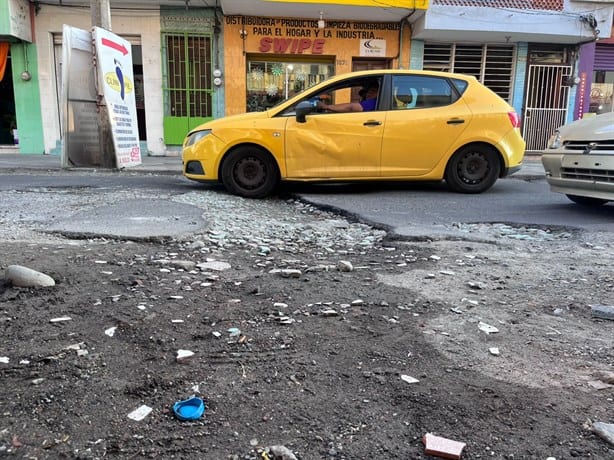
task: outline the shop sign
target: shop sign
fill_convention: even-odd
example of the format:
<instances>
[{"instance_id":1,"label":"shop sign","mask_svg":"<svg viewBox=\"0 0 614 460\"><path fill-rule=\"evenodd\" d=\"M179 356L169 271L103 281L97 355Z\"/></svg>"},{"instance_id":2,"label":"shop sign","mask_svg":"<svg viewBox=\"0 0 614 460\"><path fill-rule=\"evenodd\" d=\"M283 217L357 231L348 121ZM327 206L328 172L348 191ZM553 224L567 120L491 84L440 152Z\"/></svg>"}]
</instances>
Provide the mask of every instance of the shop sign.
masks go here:
<instances>
[{"instance_id":1,"label":"shop sign","mask_svg":"<svg viewBox=\"0 0 614 460\"><path fill-rule=\"evenodd\" d=\"M360 40L360 57L386 57L386 40L378 39L369 39L367 40Z\"/></svg>"},{"instance_id":2,"label":"shop sign","mask_svg":"<svg viewBox=\"0 0 614 460\"><path fill-rule=\"evenodd\" d=\"M395 34L400 28L400 23L381 23L342 21L325 21L325 28L318 27L318 21L309 19L226 16L225 21L227 27L238 28L241 37L253 46L257 46L258 52L276 54L331 54L331 49L324 49L336 40L360 40L361 56L376 57L386 57L386 35Z\"/></svg>"}]
</instances>

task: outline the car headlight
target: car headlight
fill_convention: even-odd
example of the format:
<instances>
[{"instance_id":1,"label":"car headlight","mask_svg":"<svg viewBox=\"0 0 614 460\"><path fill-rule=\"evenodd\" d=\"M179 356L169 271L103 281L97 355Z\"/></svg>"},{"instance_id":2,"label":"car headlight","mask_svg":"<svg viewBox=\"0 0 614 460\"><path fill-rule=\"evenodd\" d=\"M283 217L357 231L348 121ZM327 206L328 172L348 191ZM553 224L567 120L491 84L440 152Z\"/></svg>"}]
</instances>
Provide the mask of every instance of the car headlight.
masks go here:
<instances>
[{"instance_id":1,"label":"car headlight","mask_svg":"<svg viewBox=\"0 0 614 460\"><path fill-rule=\"evenodd\" d=\"M561 148L562 144L562 141L561 136L559 131L555 131L555 132L549 139L547 144L549 149L557 149Z\"/></svg>"},{"instance_id":2,"label":"car headlight","mask_svg":"<svg viewBox=\"0 0 614 460\"><path fill-rule=\"evenodd\" d=\"M187 147L193 145L208 135L212 132L209 128L205 130L201 130L190 133L184 143L184 147Z\"/></svg>"}]
</instances>

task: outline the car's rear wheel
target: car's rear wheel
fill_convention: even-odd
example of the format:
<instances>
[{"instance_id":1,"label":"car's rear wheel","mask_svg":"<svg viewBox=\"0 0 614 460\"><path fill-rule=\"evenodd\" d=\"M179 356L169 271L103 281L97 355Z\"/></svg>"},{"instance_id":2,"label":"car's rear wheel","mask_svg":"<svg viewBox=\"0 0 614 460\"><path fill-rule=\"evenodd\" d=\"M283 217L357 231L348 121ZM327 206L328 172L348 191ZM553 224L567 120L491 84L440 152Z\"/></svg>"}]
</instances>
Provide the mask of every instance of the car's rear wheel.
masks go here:
<instances>
[{"instance_id":1,"label":"car's rear wheel","mask_svg":"<svg viewBox=\"0 0 614 460\"><path fill-rule=\"evenodd\" d=\"M275 189L279 182L279 170L274 160L270 154L257 147L245 146L238 148L229 154L223 161L221 168L221 179L222 183L229 192L242 196L252 198L260 198L269 195Z\"/></svg>"},{"instance_id":2,"label":"car's rear wheel","mask_svg":"<svg viewBox=\"0 0 614 460\"><path fill-rule=\"evenodd\" d=\"M597 198L580 196L567 194L566 196L572 201L577 204L587 206L601 206L607 203L610 200L601 199Z\"/></svg>"},{"instance_id":3,"label":"car's rear wheel","mask_svg":"<svg viewBox=\"0 0 614 460\"><path fill-rule=\"evenodd\" d=\"M453 191L463 193L480 193L489 189L496 181L500 173L500 161L497 153L487 146L479 145L471 145L463 148L456 152L449 161L446 167L445 178L449 188Z\"/></svg>"}]
</instances>

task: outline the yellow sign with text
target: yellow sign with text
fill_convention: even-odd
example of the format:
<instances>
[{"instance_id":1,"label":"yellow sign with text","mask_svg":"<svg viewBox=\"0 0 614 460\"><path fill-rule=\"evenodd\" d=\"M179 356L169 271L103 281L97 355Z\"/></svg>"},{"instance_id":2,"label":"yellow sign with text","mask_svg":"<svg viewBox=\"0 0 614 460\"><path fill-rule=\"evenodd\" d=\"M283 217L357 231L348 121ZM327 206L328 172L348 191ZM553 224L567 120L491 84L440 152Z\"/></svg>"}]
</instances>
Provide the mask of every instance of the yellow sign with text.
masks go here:
<instances>
[{"instance_id":1,"label":"yellow sign with text","mask_svg":"<svg viewBox=\"0 0 614 460\"><path fill-rule=\"evenodd\" d=\"M390 8L413 9L419 9L424 10L428 9L429 0L386 0L384 5L381 0L332 0L326 2L327 4L353 6L374 7L382 8L383 7ZM322 2L318 0L266 0L264 1L283 3L300 3L321 4Z\"/></svg>"},{"instance_id":2,"label":"yellow sign with text","mask_svg":"<svg viewBox=\"0 0 614 460\"><path fill-rule=\"evenodd\" d=\"M132 81L123 75L121 80L115 72L107 72L104 77L105 83L112 89L123 94L127 94L132 92L134 88Z\"/></svg>"}]
</instances>

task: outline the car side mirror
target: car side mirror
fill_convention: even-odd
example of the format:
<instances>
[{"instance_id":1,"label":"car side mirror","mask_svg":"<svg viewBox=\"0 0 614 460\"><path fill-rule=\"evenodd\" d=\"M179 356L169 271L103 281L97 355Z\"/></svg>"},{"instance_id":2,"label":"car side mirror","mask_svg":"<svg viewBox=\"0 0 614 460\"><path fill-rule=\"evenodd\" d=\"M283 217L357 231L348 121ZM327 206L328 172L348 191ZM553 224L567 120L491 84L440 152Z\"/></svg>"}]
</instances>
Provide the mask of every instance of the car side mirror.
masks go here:
<instances>
[{"instance_id":1,"label":"car side mirror","mask_svg":"<svg viewBox=\"0 0 614 460\"><path fill-rule=\"evenodd\" d=\"M299 123L306 123L306 115L307 115L313 112L315 108L311 102L307 101L303 101L298 103L295 109L296 121Z\"/></svg>"}]
</instances>

